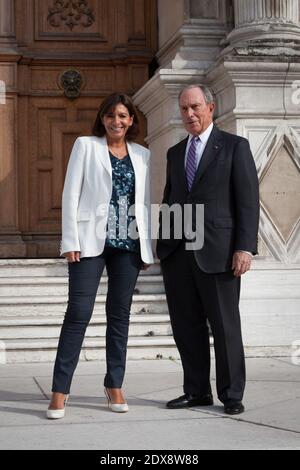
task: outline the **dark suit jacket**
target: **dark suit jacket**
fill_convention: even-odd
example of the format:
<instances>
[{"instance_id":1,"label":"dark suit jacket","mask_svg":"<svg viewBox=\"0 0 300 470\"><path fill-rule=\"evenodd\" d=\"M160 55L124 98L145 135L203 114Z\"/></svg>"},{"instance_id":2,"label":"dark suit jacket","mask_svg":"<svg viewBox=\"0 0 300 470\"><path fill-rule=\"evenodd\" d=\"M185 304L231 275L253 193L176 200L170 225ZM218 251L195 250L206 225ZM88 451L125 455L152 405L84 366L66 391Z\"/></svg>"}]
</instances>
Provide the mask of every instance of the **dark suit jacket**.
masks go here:
<instances>
[{"instance_id":1,"label":"dark suit jacket","mask_svg":"<svg viewBox=\"0 0 300 470\"><path fill-rule=\"evenodd\" d=\"M257 240L259 217L259 202L258 179L255 165L248 141L244 138L221 131L214 126L199 164L193 185L190 192L188 191L184 164L187 138L170 148L167 155L167 176L163 199L163 203L170 206L176 203L181 205L188 204L204 204L204 244L202 249L195 251L195 255L200 268L207 273L216 273L231 270L233 251L242 250L257 254ZM172 237L168 240L162 238L161 229L157 245L157 255L162 260L166 259L177 247L181 241ZM171 232L175 222L171 219L170 226ZM193 220L193 231L195 227Z\"/></svg>"}]
</instances>

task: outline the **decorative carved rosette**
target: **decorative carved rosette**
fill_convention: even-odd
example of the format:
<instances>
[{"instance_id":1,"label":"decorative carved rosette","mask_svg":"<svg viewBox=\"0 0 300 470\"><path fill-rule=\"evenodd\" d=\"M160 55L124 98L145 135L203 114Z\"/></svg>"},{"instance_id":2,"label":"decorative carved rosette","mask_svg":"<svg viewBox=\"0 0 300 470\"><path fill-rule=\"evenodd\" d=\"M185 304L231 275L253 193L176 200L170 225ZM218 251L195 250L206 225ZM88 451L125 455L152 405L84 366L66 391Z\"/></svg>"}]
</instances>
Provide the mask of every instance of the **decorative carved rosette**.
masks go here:
<instances>
[{"instance_id":1,"label":"decorative carved rosette","mask_svg":"<svg viewBox=\"0 0 300 470\"><path fill-rule=\"evenodd\" d=\"M55 0L53 6L49 7L47 19L51 26L55 27L59 27L65 25L72 31L74 27L80 25L87 28L95 21L95 17L92 9L88 5L87 0L71 0L67 1L61 0Z\"/></svg>"}]
</instances>

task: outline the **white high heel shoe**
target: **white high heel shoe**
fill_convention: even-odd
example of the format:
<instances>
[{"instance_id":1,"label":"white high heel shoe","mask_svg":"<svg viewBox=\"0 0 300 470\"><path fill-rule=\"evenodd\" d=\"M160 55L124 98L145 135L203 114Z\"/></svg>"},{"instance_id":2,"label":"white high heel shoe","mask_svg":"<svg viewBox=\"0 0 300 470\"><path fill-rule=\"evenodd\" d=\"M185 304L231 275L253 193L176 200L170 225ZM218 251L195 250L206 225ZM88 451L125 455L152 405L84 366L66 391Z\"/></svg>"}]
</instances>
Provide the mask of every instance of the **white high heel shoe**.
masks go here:
<instances>
[{"instance_id":1,"label":"white high heel shoe","mask_svg":"<svg viewBox=\"0 0 300 470\"><path fill-rule=\"evenodd\" d=\"M114 403L112 403L111 399L108 392L106 388L104 388L104 392L106 396L108 402L108 406L111 410L111 411L119 413L124 413L129 411L129 408L127 403L120 404Z\"/></svg>"},{"instance_id":2,"label":"white high heel shoe","mask_svg":"<svg viewBox=\"0 0 300 470\"><path fill-rule=\"evenodd\" d=\"M65 410L69 395L66 395L66 397L64 403L64 408L62 409L48 409L46 413L48 419L60 419L64 417L65 415Z\"/></svg>"}]
</instances>

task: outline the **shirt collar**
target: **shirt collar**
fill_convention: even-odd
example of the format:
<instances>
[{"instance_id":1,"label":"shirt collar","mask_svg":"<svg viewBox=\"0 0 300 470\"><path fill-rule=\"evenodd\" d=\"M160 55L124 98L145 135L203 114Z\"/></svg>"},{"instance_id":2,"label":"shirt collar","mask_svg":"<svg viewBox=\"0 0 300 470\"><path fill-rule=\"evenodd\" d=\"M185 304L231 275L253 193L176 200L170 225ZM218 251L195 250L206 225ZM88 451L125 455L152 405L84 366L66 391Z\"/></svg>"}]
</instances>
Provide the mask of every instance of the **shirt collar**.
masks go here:
<instances>
[{"instance_id":1,"label":"shirt collar","mask_svg":"<svg viewBox=\"0 0 300 470\"><path fill-rule=\"evenodd\" d=\"M205 146L209 138L213 128L213 123L211 123L208 127L203 133L199 134L200 140ZM193 137L193 135L189 134L189 137L188 144L190 143Z\"/></svg>"}]
</instances>

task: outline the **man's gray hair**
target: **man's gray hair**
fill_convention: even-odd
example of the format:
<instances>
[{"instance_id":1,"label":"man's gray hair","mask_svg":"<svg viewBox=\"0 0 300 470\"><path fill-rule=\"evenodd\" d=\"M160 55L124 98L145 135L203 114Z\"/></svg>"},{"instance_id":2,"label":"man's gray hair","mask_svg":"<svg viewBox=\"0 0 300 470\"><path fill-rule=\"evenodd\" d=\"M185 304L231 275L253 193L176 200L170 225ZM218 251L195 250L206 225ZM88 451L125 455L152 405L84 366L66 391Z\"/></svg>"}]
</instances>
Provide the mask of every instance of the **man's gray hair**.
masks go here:
<instances>
[{"instance_id":1,"label":"man's gray hair","mask_svg":"<svg viewBox=\"0 0 300 470\"><path fill-rule=\"evenodd\" d=\"M207 86L205 85L200 85L194 84L184 87L180 92L178 98L179 101L183 92L189 89L197 88L201 90L204 96L206 104L214 103L214 98L212 90Z\"/></svg>"}]
</instances>

